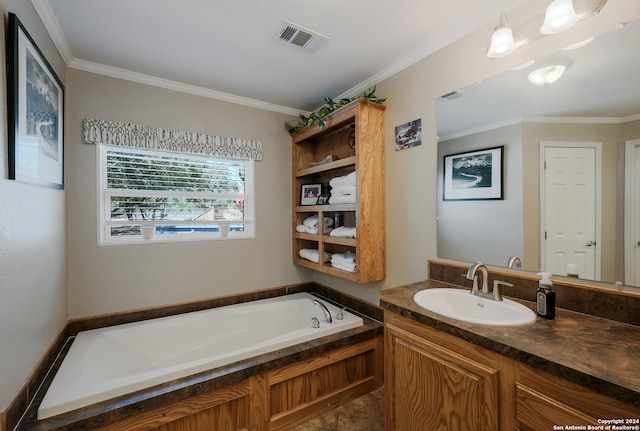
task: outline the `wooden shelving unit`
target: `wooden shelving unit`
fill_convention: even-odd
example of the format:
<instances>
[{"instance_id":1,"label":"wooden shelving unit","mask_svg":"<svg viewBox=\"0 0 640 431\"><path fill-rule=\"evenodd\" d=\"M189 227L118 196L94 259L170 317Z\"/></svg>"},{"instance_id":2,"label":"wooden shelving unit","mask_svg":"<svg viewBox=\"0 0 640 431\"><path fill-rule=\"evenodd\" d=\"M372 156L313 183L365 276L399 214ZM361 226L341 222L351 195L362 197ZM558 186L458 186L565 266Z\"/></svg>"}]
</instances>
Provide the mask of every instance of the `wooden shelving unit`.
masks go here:
<instances>
[{"instance_id":1,"label":"wooden shelving unit","mask_svg":"<svg viewBox=\"0 0 640 431\"><path fill-rule=\"evenodd\" d=\"M385 106L360 100L356 100L327 116L324 131L318 125L303 129L292 135L293 155L293 262L299 265L360 283L385 279L386 243L384 151L384 114ZM332 178L346 175L356 171L356 202L351 204L325 205L301 205L301 187L305 184L328 184ZM350 251L356 254L356 271L352 273L332 267L330 262L313 262L300 257L299 251L304 248L317 249L321 257L326 253L342 253ZM356 228L356 238L341 238L322 234L324 217L328 217L333 220L336 213L342 214L344 220L343 225ZM306 218L313 215L319 216L319 234L300 233L295 230ZM334 161L311 167L310 163L323 160L330 154ZM349 145L355 141L355 150Z\"/></svg>"}]
</instances>

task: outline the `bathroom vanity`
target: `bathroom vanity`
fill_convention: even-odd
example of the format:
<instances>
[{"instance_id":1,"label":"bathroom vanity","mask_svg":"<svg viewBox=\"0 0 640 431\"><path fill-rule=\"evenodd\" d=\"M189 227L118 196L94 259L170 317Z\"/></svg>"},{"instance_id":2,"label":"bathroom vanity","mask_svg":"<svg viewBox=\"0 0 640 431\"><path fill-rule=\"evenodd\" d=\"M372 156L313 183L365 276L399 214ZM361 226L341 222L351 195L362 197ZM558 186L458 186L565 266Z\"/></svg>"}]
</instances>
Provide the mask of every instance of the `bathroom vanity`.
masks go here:
<instances>
[{"instance_id":1,"label":"bathroom vanity","mask_svg":"<svg viewBox=\"0 0 640 431\"><path fill-rule=\"evenodd\" d=\"M560 309L555 320L538 319L532 324L521 326L492 326L472 324L445 317L421 308L413 300L414 294L427 288L457 287L434 279L382 291L380 303L385 310L385 416L387 430L509 430L532 431L566 429L570 426L598 426L617 425L640 426L640 327ZM533 309L534 302L520 301Z\"/></svg>"}]
</instances>

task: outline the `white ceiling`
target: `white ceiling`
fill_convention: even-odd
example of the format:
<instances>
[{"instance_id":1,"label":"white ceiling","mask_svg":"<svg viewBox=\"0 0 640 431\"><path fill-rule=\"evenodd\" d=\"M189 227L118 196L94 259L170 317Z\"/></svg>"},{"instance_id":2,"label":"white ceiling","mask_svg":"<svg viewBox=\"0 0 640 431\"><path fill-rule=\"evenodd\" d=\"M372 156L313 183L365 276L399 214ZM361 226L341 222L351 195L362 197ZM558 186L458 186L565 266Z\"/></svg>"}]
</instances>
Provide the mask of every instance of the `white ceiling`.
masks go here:
<instances>
[{"instance_id":1,"label":"white ceiling","mask_svg":"<svg viewBox=\"0 0 640 431\"><path fill-rule=\"evenodd\" d=\"M500 13L522 4L523 0L234 0L31 0L68 66L194 92L288 113L313 110L322 105L325 96L336 97L353 96L478 28L498 20ZM286 19L329 37L313 55L301 48L280 42L277 37Z\"/></svg>"},{"instance_id":2,"label":"white ceiling","mask_svg":"<svg viewBox=\"0 0 640 431\"><path fill-rule=\"evenodd\" d=\"M441 139L445 139L524 120L530 117L561 117L563 122L618 123L640 119L640 50L638 46L640 39L640 20L636 20L621 28L617 28L598 36L588 45L578 49L566 51L562 50L537 60L534 64L523 70L511 70L459 90L464 95L455 99L438 101L438 133ZM554 83L542 87L534 86L527 81L527 76L533 69L550 64L566 64L568 68L562 77ZM570 121L565 117L574 117ZM548 118L544 121L554 121Z\"/></svg>"}]
</instances>

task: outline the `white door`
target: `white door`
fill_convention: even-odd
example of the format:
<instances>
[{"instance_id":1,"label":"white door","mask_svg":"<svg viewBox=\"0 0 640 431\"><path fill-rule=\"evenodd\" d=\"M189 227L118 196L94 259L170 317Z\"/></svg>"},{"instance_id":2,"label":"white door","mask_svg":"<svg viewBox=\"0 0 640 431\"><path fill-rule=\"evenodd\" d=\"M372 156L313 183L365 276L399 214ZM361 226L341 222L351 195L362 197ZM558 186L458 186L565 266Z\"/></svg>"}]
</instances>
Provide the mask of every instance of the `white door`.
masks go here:
<instances>
[{"instance_id":1,"label":"white door","mask_svg":"<svg viewBox=\"0 0 640 431\"><path fill-rule=\"evenodd\" d=\"M626 142L625 163L625 258L625 284L640 286L640 139Z\"/></svg>"},{"instance_id":2,"label":"white door","mask_svg":"<svg viewBox=\"0 0 640 431\"><path fill-rule=\"evenodd\" d=\"M544 271L566 276L568 264L577 265L578 277L588 279L596 279L596 249L598 245L596 239L596 148L574 147L544 147L544 199L543 230L545 235L544 246Z\"/></svg>"}]
</instances>

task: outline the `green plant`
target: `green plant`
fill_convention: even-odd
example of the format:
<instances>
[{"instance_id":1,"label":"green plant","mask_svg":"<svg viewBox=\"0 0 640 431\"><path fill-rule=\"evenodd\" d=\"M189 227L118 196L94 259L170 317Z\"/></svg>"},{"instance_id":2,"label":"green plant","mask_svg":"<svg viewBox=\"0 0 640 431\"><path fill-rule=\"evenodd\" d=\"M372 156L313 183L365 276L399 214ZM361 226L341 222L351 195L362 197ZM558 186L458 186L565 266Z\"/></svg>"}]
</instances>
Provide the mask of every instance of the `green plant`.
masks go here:
<instances>
[{"instance_id":1,"label":"green plant","mask_svg":"<svg viewBox=\"0 0 640 431\"><path fill-rule=\"evenodd\" d=\"M384 98L380 98L375 95L376 88L375 86L366 90L360 95L350 98L344 98L337 100L337 101L329 97L324 97L325 105L307 116L300 114L300 121L295 126L287 122L285 127L291 135L292 134L305 127L311 127L317 121L321 130L325 128L326 125L325 118L328 114L357 99L363 98L368 103L384 103L386 99Z\"/></svg>"}]
</instances>

